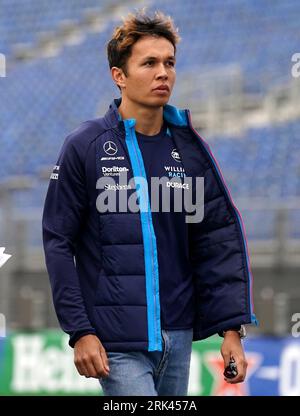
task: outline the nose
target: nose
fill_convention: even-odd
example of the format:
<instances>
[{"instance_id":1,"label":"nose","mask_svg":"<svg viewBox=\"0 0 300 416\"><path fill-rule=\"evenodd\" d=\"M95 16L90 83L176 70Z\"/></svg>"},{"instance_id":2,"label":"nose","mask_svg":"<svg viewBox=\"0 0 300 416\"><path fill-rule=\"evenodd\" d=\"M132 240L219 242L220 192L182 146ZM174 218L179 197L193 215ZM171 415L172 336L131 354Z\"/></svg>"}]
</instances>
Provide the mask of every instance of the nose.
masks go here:
<instances>
[{"instance_id":1,"label":"nose","mask_svg":"<svg viewBox=\"0 0 300 416\"><path fill-rule=\"evenodd\" d=\"M164 78L162 79L166 79L168 78L168 74L166 70L165 66L162 62L159 66L159 68L157 74L157 79Z\"/></svg>"}]
</instances>

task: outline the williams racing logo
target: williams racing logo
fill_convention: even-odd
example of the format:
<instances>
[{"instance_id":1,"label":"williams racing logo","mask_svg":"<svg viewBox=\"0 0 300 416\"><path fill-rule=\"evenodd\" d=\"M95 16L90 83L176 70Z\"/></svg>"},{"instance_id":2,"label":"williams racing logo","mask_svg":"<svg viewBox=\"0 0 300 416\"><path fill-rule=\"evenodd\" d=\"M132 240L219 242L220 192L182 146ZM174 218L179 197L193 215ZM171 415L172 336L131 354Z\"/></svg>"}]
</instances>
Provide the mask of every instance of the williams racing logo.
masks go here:
<instances>
[{"instance_id":1,"label":"williams racing logo","mask_svg":"<svg viewBox=\"0 0 300 416\"><path fill-rule=\"evenodd\" d=\"M181 159L178 151L176 150L178 149L173 149L171 153L171 155L175 161L180 162L181 162Z\"/></svg>"}]
</instances>

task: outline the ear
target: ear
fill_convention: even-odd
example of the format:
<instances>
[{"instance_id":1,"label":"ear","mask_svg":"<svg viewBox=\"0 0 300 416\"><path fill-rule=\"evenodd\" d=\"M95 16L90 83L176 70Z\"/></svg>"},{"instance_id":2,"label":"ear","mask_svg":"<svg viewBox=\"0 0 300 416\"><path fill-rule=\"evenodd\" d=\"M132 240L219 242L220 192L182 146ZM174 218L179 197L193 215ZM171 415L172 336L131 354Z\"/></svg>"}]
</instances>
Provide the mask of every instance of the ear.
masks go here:
<instances>
[{"instance_id":1,"label":"ear","mask_svg":"<svg viewBox=\"0 0 300 416\"><path fill-rule=\"evenodd\" d=\"M121 88L126 88L126 80L125 82L126 77L122 69L117 67L112 67L111 70L111 74L112 78L117 85Z\"/></svg>"}]
</instances>

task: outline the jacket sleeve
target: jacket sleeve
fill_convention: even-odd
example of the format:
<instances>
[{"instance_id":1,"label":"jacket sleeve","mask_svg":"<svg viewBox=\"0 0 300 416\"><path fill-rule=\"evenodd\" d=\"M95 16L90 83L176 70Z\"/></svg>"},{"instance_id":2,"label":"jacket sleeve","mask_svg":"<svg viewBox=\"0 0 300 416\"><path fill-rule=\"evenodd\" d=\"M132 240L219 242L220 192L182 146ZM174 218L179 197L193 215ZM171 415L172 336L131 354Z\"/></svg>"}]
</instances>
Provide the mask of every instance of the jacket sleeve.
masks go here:
<instances>
[{"instance_id":1,"label":"jacket sleeve","mask_svg":"<svg viewBox=\"0 0 300 416\"><path fill-rule=\"evenodd\" d=\"M77 238L87 212L88 200L85 181L83 155L80 155L71 139L67 137L63 146L57 163L50 177L50 182L44 206L42 225L43 231L43 241L46 263L51 285L54 307L61 327L70 337L69 345L74 347L76 341L83 335L96 333L88 318L83 298L74 260Z\"/></svg>"}]
</instances>

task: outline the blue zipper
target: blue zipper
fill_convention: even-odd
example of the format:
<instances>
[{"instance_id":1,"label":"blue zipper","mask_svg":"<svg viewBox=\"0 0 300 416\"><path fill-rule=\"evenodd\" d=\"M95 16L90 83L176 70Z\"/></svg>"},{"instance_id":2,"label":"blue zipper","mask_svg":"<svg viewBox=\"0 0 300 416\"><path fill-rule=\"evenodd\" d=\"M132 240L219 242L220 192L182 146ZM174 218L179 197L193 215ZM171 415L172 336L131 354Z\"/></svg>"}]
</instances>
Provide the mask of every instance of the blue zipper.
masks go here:
<instances>
[{"instance_id":1,"label":"blue zipper","mask_svg":"<svg viewBox=\"0 0 300 416\"><path fill-rule=\"evenodd\" d=\"M159 285L157 251L156 239L153 226L149 199L148 190L141 186L136 190L141 209L140 212L144 246L145 269L146 279L147 313L148 331L148 351L162 351L160 312ZM133 172L135 177L143 177L147 181L145 170L141 153L136 137L134 127L136 123L136 119L123 120L126 134L125 139L132 165Z\"/></svg>"}]
</instances>

